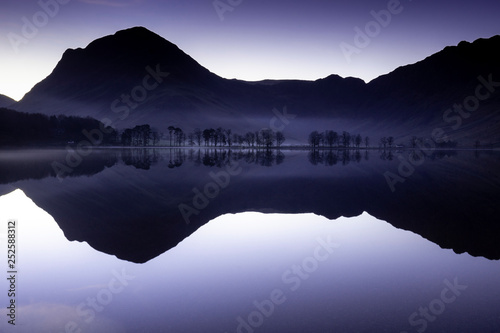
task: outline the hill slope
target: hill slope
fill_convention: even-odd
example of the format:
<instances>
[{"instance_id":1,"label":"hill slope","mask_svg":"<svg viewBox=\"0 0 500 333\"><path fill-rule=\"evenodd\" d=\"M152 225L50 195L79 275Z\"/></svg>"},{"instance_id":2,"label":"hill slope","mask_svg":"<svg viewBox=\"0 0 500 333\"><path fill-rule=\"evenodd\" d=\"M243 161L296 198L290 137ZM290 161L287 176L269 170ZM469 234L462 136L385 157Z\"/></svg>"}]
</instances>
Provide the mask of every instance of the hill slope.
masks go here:
<instances>
[{"instance_id":1,"label":"hill slope","mask_svg":"<svg viewBox=\"0 0 500 333\"><path fill-rule=\"evenodd\" d=\"M154 124L161 132L171 125L182 127L186 132L195 127L227 127L237 131L267 127L276 115L276 111L286 106L289 113L295 115L293 121L281 123L288 138L304 141L310 131L330 129L338 131L346 130L372 136L392 135L404 142L411 135L429 137L435 127L439 127L468 144L479 138L493 142L498 141L499 117L500 94L493 92L481 103L479 111L454 128L458 120L443 119L446 110L475 92L481 76L484 80L500 81L500 36L478 40L473 43L462 42L457 46L449 47L417 63L399 68L366 84L361 79L345 78L333 75L314 81L290 80L268 80L257 82L224 79L206 69L172 43L142 27L135 27L95 40L83 49L67 50L51 74L35 86L14 108L27 112L88 116L98 119L109 119L114 127L123 128L145 123Z\"/></svg>"},{"instance_id":2,"label":"hill slope","mask_svg":"<svg viewBox=\"0 0 500 333\"><path fill-rule=\"evenodd\" d=\"M7 107L15 103L17 102L13 99L7 96L3 95L0 94L0 107Z\"/></svg>"}]
</instances>

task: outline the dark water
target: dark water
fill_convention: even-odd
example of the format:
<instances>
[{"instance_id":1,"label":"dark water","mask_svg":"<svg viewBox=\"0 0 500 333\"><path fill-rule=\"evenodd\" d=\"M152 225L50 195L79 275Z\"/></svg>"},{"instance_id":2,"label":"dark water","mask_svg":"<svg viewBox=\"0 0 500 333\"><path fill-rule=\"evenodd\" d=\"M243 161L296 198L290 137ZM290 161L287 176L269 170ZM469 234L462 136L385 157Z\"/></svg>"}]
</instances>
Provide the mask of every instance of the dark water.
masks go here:
<instances>
[{"instance_id":1,"label":"dark water","mask_svg":"<svg viewBox=\"0 0 500 333\"><path fill-rule=\"evenodd\" d=\"M407 151L248 151L168 149L162 150L102 150L78 159L64 151L5 151L0 153L0 196L19 188L49 215L39 211L33 217L25 216L33 206L21 191L2 198L0 218L19 220L19 292L16 330L3 319L0 323L1 330L29 332L304 332L500 332L500 263L498 212L500 200L500 153L487 151L429 152L415 154ZM20 199L21 204L7 203L9 197Z\"/></svg>"}]
</instances>

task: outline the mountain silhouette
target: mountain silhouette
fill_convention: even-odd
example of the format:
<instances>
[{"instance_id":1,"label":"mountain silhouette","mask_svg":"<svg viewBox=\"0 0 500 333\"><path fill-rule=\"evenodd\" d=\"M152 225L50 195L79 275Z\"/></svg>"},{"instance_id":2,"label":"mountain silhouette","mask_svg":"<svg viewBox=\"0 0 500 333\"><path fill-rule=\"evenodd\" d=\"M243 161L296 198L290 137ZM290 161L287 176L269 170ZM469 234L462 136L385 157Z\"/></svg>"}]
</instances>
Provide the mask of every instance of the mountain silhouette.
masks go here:
<instances>
[{"instance_id":1,"label":"mountain silhouette","mask_svg":"<svg viewBox=\"0 0 500 333\"><path fill-rule=\"evenodd\" d=\"M17 102L13 99L7 96L0 94L0 108L3 107L7 107Z\"/></svg>"},{"instance_id":2,"label":"mountain silhouette","mask_svg":"<svg viewBox=\"0 0 500 333\"><path fill-rule=\"evenodd\" d=\"M440 127L463 145L470 145L477 140L491 144L499 144L500 123L499 110L500 94L493 90L472 116L461 119L460 126L444 117L445 111L474 93L481 80L500 82L500 36L468 42L449 47L417 63L401 67L368 83L360 79L333 75L315 81L293 80L267 80L255 82L224 79L206 69L172 43L143 27L135 27L92 41L85 49L68 49L51 74L32 88L13 108L20 111L83 116L111 120L114 127L120 129L146 123L154 124L161 132L171 125L177 126L189 131L196 127L222 126L237 131L267 127L275 114L274 109L282 110L285 105L289 113L296 116L296 120L285 124L287 138L305 141L308 133L316 129L349 130L373 137L391 135L402 141L413 135L430 137L433 129Z\"/></svg>"}]
</instances>

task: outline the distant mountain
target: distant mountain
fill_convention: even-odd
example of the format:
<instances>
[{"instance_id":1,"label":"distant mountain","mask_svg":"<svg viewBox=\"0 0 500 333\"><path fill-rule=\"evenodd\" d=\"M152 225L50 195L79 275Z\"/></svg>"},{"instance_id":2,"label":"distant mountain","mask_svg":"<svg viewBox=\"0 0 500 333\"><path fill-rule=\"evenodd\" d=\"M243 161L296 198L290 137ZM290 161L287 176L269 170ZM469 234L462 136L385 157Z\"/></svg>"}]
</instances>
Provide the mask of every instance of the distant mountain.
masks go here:
<instances>
[{"instance_id":1,"label":"distant mountain","mask_svg":"<svg viewBox=\"0 0 500 333\"><path fill-rule=\"evenodd\" d=\"M462 42L455 46L451 46L417 63L401 67L388 74L379 77L367 84L368 98L364 106L372 113L376 114L382 111L386 116L411 125L415 128L425 128L429 137L431 131L436 127L442 128L448 133L454 133L457 138L481 139L485 142L489 141L499 143L500 115L499 111L500 101L500 36L495 36L489 39L478 39L472 43ZM462 107L466 109L461 113L446 111L456 104L470 103L472 109L479 86L484 86L483 82L491 80L497 83L493 91L487 91L492 87L481 87L479 92L489 97L479 101L478 111L467 111L468 106ZM455 131L451 126L456 127Z\"/></svg>"},{"instance_id":2,"label":"distant mountain","mask_svg":"<svg viewBox=\"0 0 500 333\"><path fill-rule=\"evenodd\" d=\"M7 107L15 103L17 102L13 99L7 96L3 95L0 94L0 108L3 107Z\"/></svg>"},{"instance_id":3,"label":"distant mountain","mask_svg":"<svg viewBox=\"0 0 500 333\"><path fill-rule=\"evenodd\" d=\"M148 123L165 132L170 124L189 131L196 127L225 127L238 131L255 130L269 126L278 113L282 113L285 105L288 113L296 116L277 123L291 141L305 141L309 131L331 129L338 131L346 130L371 136L394 135L398 141L406 141L409 135L429 137L435 127L439 127L468 145L475 140L492 143L499 142L500 124L499 115L500 93L494 91L481 104L479 111L469 118L462 117L462 123L455 129L449 128L459 120L449 120L457 114L450 115L444 120L445 111L475 92L479 75L487 80L500 81L500 36L478 40L473 43L461 42L458 46L450 47L415 64L401 67L368 83L356 78L343 78L333 75L314 81L290 80L269 80L254 82L224 79L206 69L172 43L143 27L135 27L95 40L83 49L67 50L51 74L32 89L14 108L27 112L88 116L101 120L106 118L111 120L113 127L122 128Z\"/></svg>"},{"instance_id":4,"label":"distant mountain","mask_svg":"<svg viewBox=\"0 0 500 333\"><path fill-rule=\"evenodd\" d=\"M168 126L173 125L187 129L195 127L220 126L244 130L249 128L258 129L269 126L270 121L275 115L272 109L286 106L291 113L301 111L302 123L308 116L331 115L331 111L355 104L365 83L358 79L343 79L335 75L316 81L279 81L249 82L223 79L207 70L173 44L144 28L138 27L118 32L114 35L101 38L89 44L85 49L67 50L51 74L37 85L16 105L16 109L28 112L39 112L48 114L83 115L99 119L108 117L118 129L148 122L165 131ZM135 95L136 99L126 100L127 95Z\"/></svg>"}]
</instances>

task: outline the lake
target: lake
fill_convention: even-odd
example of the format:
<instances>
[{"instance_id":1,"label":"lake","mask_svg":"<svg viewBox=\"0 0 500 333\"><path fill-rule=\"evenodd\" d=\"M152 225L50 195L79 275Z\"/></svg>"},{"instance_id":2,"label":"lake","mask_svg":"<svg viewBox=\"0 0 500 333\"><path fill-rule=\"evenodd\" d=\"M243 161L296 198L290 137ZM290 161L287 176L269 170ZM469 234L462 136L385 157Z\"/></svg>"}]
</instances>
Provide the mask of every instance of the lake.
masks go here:
<instances>
[{"instance_id":1,"label":"lake","mask_svg":"<svg viewBox=\"0 0 500 333\"><path fill-rule=\"evenodd\" d=\"M500 332L500 256L498 214L500 199L500 152L481 150L450 151L344 150L274 150L180 149L95 149L83 157L66 150L14 150L0 151L0 238L8 244L8 221L16 221L16 273L8 273L6 249L3 256L5 276L15 275L16 297L7 296L12 281L2 279L1 332L342 332ZM10 300L15 299L15 327L8 323Z\"/></svg>"}]
</instances>

